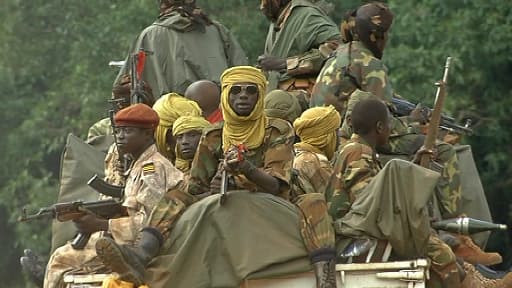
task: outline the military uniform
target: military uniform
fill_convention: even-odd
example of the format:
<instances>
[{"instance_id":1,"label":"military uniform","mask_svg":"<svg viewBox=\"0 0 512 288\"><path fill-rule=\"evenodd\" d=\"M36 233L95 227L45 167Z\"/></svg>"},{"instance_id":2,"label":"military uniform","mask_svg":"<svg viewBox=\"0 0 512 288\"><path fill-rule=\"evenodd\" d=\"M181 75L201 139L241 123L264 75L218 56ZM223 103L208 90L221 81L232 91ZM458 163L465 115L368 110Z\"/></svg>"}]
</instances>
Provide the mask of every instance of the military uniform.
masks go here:
<instances>
[{"instance_id":1,"label":"military uniform","mask_svg":"<svg viewBox=\"0 0 512 288\"><path fill-rule=\"evenodd\" d=\"M334 166L334 171L327 188L326 196L328 203L330 213L335 220L342 218L350 209L353 202L357 199L360 194L381 169L381 165L373 148L366 143L359 135L353 134L351 138L342 149L339 153ZM429 238L427 246L427 256L432 262L432 266L434 270L442 274L445 267L451 267L456 259L450 247L440 240L436 234L432 233Z\"/></svg>"},{"instance_id":2,"label":"military uniform","mask_svg":"<svg viewBox=\"0 0 512 288\"><path fill-rule=\"evenodd\" d=\"M111 122L110 118L105 118L95 123L90 127L88 131L87 140L90 140L95 137L105 135L111 135L113 134Z\"/></svg>"},{"instance_id":3,"label":"military uniform","mask_svg":"<svg viewBox=\"0 0 512 288\"><path fill-rule=\"evenodd\" d=\"M151 145L135 162L127 173L125 192L125 199L122 205L127 208L128 216L109 220L109 234L120 244L130 244L134 242L139 229L141 229L150 212L166 191L176 186L182 179L183 175L164 157L158 153L155 145ZM62 278L64 273L74 270L89 271L102 271L104 267L96 257L95 242L105 233L95 232L83 250L74 250L69 243L59 248L52 254L47 267L44 287L63 287ZM106 173L107 177L113 174L107 169Z\"/></svg>"},{"instance_id":4,"label":"military uniform","mask_svg":"<svg viewBox=\"0 0 512 288\"><path fill-rule=\"evenodd\" d=\"M387 69L381 60L375 57L370 50L366 48L362 42L354 41L342 45L336 50L336 55L328 60L319 75L311 97L310 106L322 106L328 104L334 104L341 115L347 116L347 108L349 100L353 102L358 100L350 98L359 91L371 92L374 96L383 101L393 110L391 102L394 93L388 77ZM459 170L456 155L452 146L442 142L436 143L437 153L436 162L441 164L434 167L443 175L438 185L440 206L443 217L452 217L457 215L458 203L461 198L461 190ZM379 148L381 153L392 155L402 155L410 157L419 149L424 142L424 135L418 134L411 126L408 117L397 118L393 116L391 134L388 147ZM351 132L350 127L344 122L342 129L345 138L350 138Z\"/></svg>"},{"instance_id":5,"label":"military uniform","mask_svg":"<svg viewBox=\"0 0 512 288\"><path fill-rule=\"evenodd\" d=\"M166 240L174 223L189 205L207 196L221 191L212 191L212 187L217 187L221 185L209 185L216 181L220 181L219 160L223 158L222 141L222 127L219 125L204 132L198 147L192 165L188 181L185 192L181 189L173 189L169 191L153 212L149 220L149 225L158 229ZM293 143L294 135L292 127L285 121L280 119L268 119L263 143L260 147L250 150L244 154L245 160L251 162L257 169L261 169L280 180L284 188L279 196L288 199L293 157ZM243 189L255 192L259 190L258 186L242 175L230 176L230 183L229 190Z\"/></svg>"},{"instance_id":6,"label":"military uniform","mask_svg":"<svg viewBox=\"0 0 512 288\"><path fill-rule=\"evenodd\" d=\"M179 11L174 11L161 16L151 25L142 31L130 49L130 53L137 53L141 47L154 53L147 56L145 66L142 77L149 85L157 98L166 93L175 92L183 95L187 87L192 83L198 80L209 80L218 82L223 71L229 67L246 64L248 60L240 45L231 33L221 24L215 21L210 25L206 25L201 29L187 17L181 15ZM119 81L121 75L128 74L130 67L129 60L121 70L115 82Z\"/></svg>"},{"instance_id":7,"label":"military uniform","mask_svg":"<svg viewBox=\"0 0 512 288\"><path fill-rule=\"evenodd\" d=\"M316 77L322 66L323 62L341 39L341 37L338 26L332 21L324 10L312 2L305 0L292 0L280 13L279 19L274 23L270 24L265 45L264 55L277 57L282 59L287 58L287 71L283 73L271 70L268 74L269 83L267 87L267 92L277 88L290 91L295 90L306 90L310 93Z\"/></svg>"}]
</instances>

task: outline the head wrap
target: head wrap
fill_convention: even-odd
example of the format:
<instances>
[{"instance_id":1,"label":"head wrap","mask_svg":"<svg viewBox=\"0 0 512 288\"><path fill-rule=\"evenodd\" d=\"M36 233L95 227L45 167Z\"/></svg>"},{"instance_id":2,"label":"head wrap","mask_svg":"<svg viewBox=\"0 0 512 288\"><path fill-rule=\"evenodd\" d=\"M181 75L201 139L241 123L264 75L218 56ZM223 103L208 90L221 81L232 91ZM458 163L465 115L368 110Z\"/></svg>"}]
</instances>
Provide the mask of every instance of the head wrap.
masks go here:
<instances>
[{"instance_id":1,"label":"head wrap","mask_svg":"<svg viewBox=\"0 0 512 288\"><path fill-rule=\"evenodd\" d=\"M306 110L300 117L295 120L293 125L297 135L302 141L294 145L295 147L313 152L324 154L328 159L332 159L336 150L337 136L337 130L341 124L341 117L335 108L331 105L327 107L316 107Z\"/></svg>"},{"instance_id":2,"label":"head wrap","mask_svg":"<svg viewBox=\"0 0 512 288\"><path fill-rule=\"evenodd\" d=\"M123 126L145 128L155 128L159 123L159 117L157 113L150 107L145 104L139 103L127 107L117 112L114 117L114 122L116 126Z\"/></svg>"},{"instance_id":3,"label":"head wrap","mask_svg":"<svg viewBox=\"0 0 512 288\"><path fill-rule=\"evenodd\" d=\"M299 101L296 96L288 92L281 90L273 90L265 96L264 103L266 116L269 117L279 118L287 121L291 123L297 118L299 117L302 111Z\"/></svg>"},{"instance_id":4,"label":"head wrap","mask_svg":"<svg viewBox=\"0 0 512 288\"><path fill-rule=\"evenodd\" d=\"M221 85L222 89L221 98L221 106L224 120L223 135L223 146L224 152L233 145L245 144L249 150L259 147L263 142L265 133L266 119L264 112L264 94L266 90L266 79L261 70L250 66L237 66L225 70L221 77ZM247 116L239 116L231 107L229 103L229 93L233 84L238 83L245 83L254 83L258 88L258 99L252 112Z\"/></svg>"},{"instance_id":5,"label":"head wrap","mask_svg":"<svg viewBox=\"0 0 512 288\"><path fill-rule=\"evenodd\" d=\"M191 30L194 28L199 28L203 33L205 29L204 26L213 24L208 15L201 10L200 8L196 7L196 0L160 0L160 11L159 18L163 18L169 15L174 12L178 13L183 17L188 18L190 21L189 25L185 25L185 30Z\"/></svg>"},{"instance_id":6,"label":"head wrap","mask_svg":"<svg viewBox=\"0 0 512 288\"><path fill-rule=\"evenodd\" d=\"M121 76L119 81L113 86L112 93L115 99L121 98L125 98L130 100L132 86L131 83L131 76L128 74L124 74L126 75ZM142 92L142 102L150 107L154 105L155 99L152 93L152 90L148 83L142 80L143 91Z\"/></svg>"},{"instance_id":7,"label":"head wrap","mask_svg":"<svg viewBox=\"0 0 512 288\"><path fill-rule=\"evenodd\" d=\"M188 115L199 116L203 113L196 102L189 100L175 93L169 93L159 98L154 105L153 108L158 114L160 118L160 122L155 132L155 138L157 147L160 153L169 159L174 160L175 156L171 148L167 143L166 138L168 132L172 127L174 123L179 117Z\"/></svg>"},{"instance_id":8,"label":"head wrap","mask_svg":"<svg viewBox=\"0 0 512 288\"><path fill-rule=\"evenodd\" d=\"M176 120L173 125L172 132L174 136L175 136L192 131L198 131L202 132L206 128L210 127L210 123L205 119L201 116L182 116ZM183 172L187 172L190 168L191 160L187 160L183 159L180 150L177 145L175 150L176 154L176 159L175 164L176 168Z\"/></svg>"},{"instance_id":9,"label":"head wrap","mask_svg":"<svg viewBox=\"0 0 512 288\"><path fill-rule=\"evenodd\" d=\"M393 15L389 8L385 4L378 2L373 2L362 6L355 10L349 11L345 16L341 24L341 31L343 42L360 41L378 58L382 58L383 51L382 51L376 46L377 39L382 39L391 26L393 21Z\"/></svg>"}]
</instances>

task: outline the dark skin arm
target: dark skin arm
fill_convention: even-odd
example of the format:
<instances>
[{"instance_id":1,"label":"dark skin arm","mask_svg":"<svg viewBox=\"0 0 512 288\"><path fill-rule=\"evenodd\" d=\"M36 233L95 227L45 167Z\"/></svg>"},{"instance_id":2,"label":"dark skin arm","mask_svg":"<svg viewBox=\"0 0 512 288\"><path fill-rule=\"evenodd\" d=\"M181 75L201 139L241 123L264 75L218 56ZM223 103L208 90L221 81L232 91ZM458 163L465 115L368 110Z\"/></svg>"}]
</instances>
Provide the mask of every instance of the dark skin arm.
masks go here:
<instances>
[{"instance_id":1,"label":"dark skin arm","mask_svg":"<svg viewBox=\"0 0 512 288\"><path fill-rule=\"evenodd\" d=\"M252 182L257 184L263 191L271 194L276 195L280 193L280 183L278 179L272 176L260 169L257 169L253 164L248 161L244 160L238 161L237 157L238 153L237 151L228 151L225 157L224 166L227 171L233 173L237 172L243 174L246 178Z\"/></svg>"}]
</instances>

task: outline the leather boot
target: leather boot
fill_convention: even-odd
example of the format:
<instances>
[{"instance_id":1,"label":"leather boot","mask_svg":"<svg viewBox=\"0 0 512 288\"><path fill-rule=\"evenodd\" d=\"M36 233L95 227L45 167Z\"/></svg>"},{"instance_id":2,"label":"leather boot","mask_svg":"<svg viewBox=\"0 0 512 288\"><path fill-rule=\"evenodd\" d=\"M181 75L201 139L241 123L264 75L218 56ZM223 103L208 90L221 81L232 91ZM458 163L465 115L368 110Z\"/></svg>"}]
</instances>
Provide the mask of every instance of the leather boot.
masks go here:
<instances>
[{"instance_id":1,"label":"leather boot","mask_svg":"<svg viewBox=\"0 0 512 288\"><path fill-rule=\"evenodd\" d=\"M482 287L483 288L507 288L512 287L512 272L508 273L501 279L489 279L485 277L477 271L473 265L468 263L464 263L464 269L466 273L466 277L465 277L461 287L464 288L478 288Z\"/></svg>"},{"instance_id":2,"label":"leather boot","mask_svg":"<svg viewBox=\"0 0 512 288\"><path fill-rule=\"evenodd\" d=\"M157 255L163 242L163 238L159 231L153 228L144 228L141 232L138 240L134 246L122 245L118 245L112 238L104 237L99 239L96 243L96 251L97 255L106 266L120 275L120 279L126 281L133 283L137 287L143 284L145 269L146 265Z\"/></svg>"},{"instance_id":3,"label":"leather boot","mask_svg":"<svg viewBox=\"0 0 512 288\"><path fill-rule=\"evenodd\" d=\"M487 253L481 250L473 241L469 236L463 235L454 235L457 239L460 245L454 246L453 250L456 256L459 257L472 264L481 264L487 266L498 264L502 262L502 257L497 253Z\"/></svg>"},{"instance_id":4,"label":"leather boot","mask_svg":"<svg viewBox=\"0 0 512 288\"><path fill-rule=\"evenodd\" d=\"M336 264L335 259L336 253L335 249L331 248L322 248L315 250L310 253L311 261L313 265L316 278L316 288L336 288L336 275L335 266Z\"/></svg>"},{"instance_id":5,"label":"leather boot","mask_svg":"<svg viewBox=\"0 0 512 288\"><path fill-rule=\"evenodd\" d=\"M45 271L46 264L41 261L37 255L33 253L32 249L24 249L24 256L20 257L20 263L22 267L23 272L28 275L30 280L38 287L43 287Z\"/></svg>"}]
</instances>

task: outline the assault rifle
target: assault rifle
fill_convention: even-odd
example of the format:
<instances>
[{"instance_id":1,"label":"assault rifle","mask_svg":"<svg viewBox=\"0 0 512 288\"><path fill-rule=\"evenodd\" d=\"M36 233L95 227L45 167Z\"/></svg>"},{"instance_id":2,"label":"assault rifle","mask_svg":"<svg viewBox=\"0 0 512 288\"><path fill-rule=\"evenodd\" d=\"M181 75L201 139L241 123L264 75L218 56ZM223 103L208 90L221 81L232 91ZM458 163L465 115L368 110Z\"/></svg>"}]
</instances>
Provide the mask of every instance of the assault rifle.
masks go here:
<instances>
[{"instance_id":1,"label":"assault rifle","mask_svg":"<svg viewBox=\"0 0 512 288\"><path fill-rule=\"evenodd\" d=\"M110 219L124 214L125 209L121 204L122 203L112 199L93 201L89 202L79 201L57 203L51 206L40 208L36 214L27 214L26 209L22 209L22 214L18 219L18 221L23 222L38 219L55 219L61 222L64 222L77 219L87 214L94 214L101 218ZM87 233L78 233L71 243L71 245L74 249L79 250L83 249L87 243L91 235Z\"/></svg>"},{"instance_id":2,"label":"assault rifle","mask_svg":"<svg viewBox=\"0 0 512 288\"><path fill-rule=\"evenodd\" d=\"M464 126L457 124L454 118L446 115L442 113L439 128L446 130L450 132L462 135L472 135L473 131L470 127L471 121L469 118ZM395 97L393 97L392 102L395 108L394 115L399 117L404 116L408 116L417 106L417 105L406 100ZM432 109L425 107L421 107L421 112L427 120L430 114L432 113Z\"/></svg>"},{"instance_id":3,"label":"assault rifle","mask_svg":"<svg viewBox=\"0 0 512 288\"><path fill-rule=\"evenodd\" d=\"M92 177L92 178L88 180L87 185L89 186L101 194L115 198L119 198L119 199L123 198L124 194L124 188L123 186L119 186L113 185L108 183L96 174Z\"/></svg>"}]
</instances>

